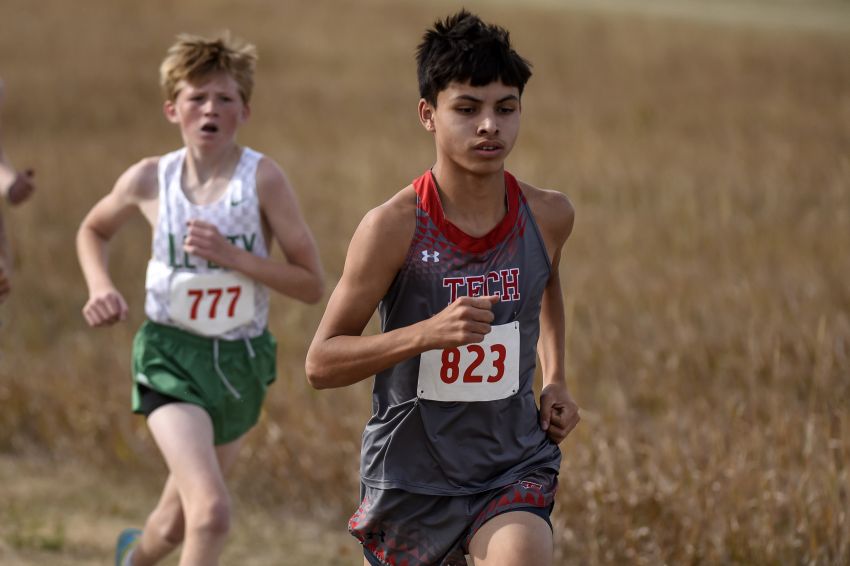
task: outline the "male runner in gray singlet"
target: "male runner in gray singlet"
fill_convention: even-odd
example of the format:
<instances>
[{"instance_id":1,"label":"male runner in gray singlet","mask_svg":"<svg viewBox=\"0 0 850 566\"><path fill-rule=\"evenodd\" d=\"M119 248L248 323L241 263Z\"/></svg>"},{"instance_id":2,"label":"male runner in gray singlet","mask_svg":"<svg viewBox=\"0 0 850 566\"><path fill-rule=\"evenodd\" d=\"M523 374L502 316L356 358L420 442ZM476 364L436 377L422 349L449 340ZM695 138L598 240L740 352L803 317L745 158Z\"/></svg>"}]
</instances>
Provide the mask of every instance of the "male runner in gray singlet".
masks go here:
<instances>
[{"instance_id":1,"label":"male runner in gray singlet","mask_svg":"<svg viewBox=\"0 0 850 566\"><path fill-rule=\"evenodd\" d=\"M574 212L564 194L540 189L517 180L503 168L519 131L522 89L531 75L528 63L511 48L507 32L463 10L429 29L418 49L419 117L423 127L434 135L437 155L434 166L382 205L367 214L352 239L343 274L315 336L306 360L307 377L316 388L343 387L374 375L373 414L364 431L361 458L361 505L349 522L349 530L363 545L366 565L463 565L468 553L476 565L551 565L553 540L550 520L561 457L559 444L578 422L578 409L568 393L564 373L564 314L558 267L561 250L572 229ZM544 384L538 412L533 386L537 354L541 361ZM363 329L378 305L383 333L363 337Z\"/></svg>"}]
</instances>

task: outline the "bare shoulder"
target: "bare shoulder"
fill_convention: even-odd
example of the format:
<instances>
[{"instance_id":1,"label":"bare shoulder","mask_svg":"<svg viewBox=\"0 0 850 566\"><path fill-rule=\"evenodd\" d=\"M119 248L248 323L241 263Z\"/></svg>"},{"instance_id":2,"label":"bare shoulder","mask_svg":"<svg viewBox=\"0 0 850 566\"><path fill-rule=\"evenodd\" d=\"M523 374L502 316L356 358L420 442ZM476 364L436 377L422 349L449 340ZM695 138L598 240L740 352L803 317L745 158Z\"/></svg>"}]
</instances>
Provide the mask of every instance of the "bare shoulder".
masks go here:
<instances>
[{"instance_id":1,"label":"bare shoulder","mask_svg":"<svg viewBox=\"0 0 850 566\"><path fill-rule=\"evenodd\" d=\"M291 183L280 165L268 156L263 156L258 163L256 174L256 188L261 208L266 215L281 215L291 221L300 215L297 196Z\"/></svg>"},{"instance_id":2,"label":"bare shoulder","mask_svg":"<svg viewBox=\"0 0 850 566\"><path fill-rule=\"evenodd\" d=\"M412 185L408 185L385 202L369 211L362 222L386 230L403 230L409 227L411 231L415 227L416 195Z\"/></svg>"},{"instance_id":3,"label":"bare shoulder","mask_svg":"<svg viewBox=\"0 0 850 566\"><path fill-rule=\"evenodd\" d=\"M524 182L519 182L537 224L547 239L552 239L552 243L559 247L570 236L574 224L575 210L570 200L564 193L554 190L542 189Z\"/></svg>"},{"instance_id":4,"label":"bare shoulder","mask_svg":"<svg viewBox=\"0 0 850 566\"><path fill-rule=\"evenodd\" d=\"M401 266L413 236L416 224L416 196L412 185L408 185L385 202L366 213L355 233L349 251L349 259L357 261L360 255L368 256L370 261L377 259L390 266Z\"/></svg>"},{"instance_id":5,"label":"bare shoulder","mask_svg":"<svg viewBox=\"0 0 850 566\"><path fill-rule=\"evenodd\" d=\"M145 158L129 167L119 178L114 187L113 191L119 198L137 203L153 200L158 197L158 170L159 156Z\"/></svg>"},{"instance_id":6,"label":"bare shoulder","mask_svg":"<svg viewBox=\"0 0 850 566\"><path fill-rule=\"evenodd\" d=\"M414 233L416 220L416 194L411 184L397 193L387 201L369 211L364 217L357 231L365 230L382 240L385 245L399 245L403 243L406 249Z\"/></svg>"},{"instance_id":7,"label":"bare shoulder","mask_svg":"<svg viewBox=\"0 0 850 566\"><path fill-rule=\"evenodd\" d=\"M283 170L278 163L269 157L264 155L260 160L257 167L256 177L257 187L259 191L264 192L290 189L288 180Z\"/></svg>"},{"instance_id":8,"label":"bare shoulder","mask_svg":"<svg viewBox=\"0 0 850 566\"><path fill-rule=\"evenodd\" d=\"M81 227L93 230L108 240L129 217L134 210L139 210L153 227L156 220L158 205L158 169L159 157L151 157L143 159L129 167L116 181L111 191L97 202L86 216Z\"/></svg>"}]
</instances>

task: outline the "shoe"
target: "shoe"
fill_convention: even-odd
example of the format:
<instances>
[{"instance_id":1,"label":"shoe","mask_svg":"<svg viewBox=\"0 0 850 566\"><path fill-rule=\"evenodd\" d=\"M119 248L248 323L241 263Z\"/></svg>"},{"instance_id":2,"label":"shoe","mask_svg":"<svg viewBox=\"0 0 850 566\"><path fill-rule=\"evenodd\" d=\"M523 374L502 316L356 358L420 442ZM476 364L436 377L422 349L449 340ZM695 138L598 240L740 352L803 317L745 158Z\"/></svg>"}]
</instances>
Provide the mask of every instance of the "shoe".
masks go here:
<instances>
[{"instance_id":1,"label":"shoe","mask_svg":"<svg viewBox=\"0 0 850 566\"><path fill-rule=\"evenodd\" d=\"M124 561L137 544L141 536L142 531L136 528L128 528L121 532L117 540L115 556L115 566L125 566Z\"/></svg>"}]
</instances>

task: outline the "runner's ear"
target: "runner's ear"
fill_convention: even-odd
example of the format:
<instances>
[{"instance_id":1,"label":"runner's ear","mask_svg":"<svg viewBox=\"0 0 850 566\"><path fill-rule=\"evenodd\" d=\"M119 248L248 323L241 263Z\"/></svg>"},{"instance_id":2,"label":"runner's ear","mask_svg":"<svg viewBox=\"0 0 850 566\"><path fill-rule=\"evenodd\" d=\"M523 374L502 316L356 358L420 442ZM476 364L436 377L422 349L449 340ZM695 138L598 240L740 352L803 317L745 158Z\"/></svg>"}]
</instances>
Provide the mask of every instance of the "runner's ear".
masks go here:
<instances>
[{"instance_id":1,"label":"runner's ear","mask_svg":"<svg viewBox=\"0 0 850 566\"><path fill-rule=\"evenodd\" d=\"M424 98L419 101L418 111L420 122L427 131L431 132L435 132L434 119L433 115L434 109Z\"/></svg>"}]
</instances>

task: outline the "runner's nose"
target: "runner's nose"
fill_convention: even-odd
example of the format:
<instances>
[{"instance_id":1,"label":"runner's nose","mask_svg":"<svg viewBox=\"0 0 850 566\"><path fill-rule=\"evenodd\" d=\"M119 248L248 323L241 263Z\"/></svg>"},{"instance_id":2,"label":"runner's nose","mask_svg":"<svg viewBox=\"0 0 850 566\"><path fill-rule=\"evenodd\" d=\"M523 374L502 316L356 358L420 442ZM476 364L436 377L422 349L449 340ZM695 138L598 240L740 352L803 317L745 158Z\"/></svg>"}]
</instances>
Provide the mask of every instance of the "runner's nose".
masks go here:
<instances>
[{"instance_id":1,"label":"runner's nose","mask_svg":"<svg viewBox=\"0 0 850 566\"><path fill-rule=\"evenodd\" d=\"M477 133L480 135L483 134L497 134L499 131L498 124L496 118L492 115L484 115L478 125Z\"/></svg>"},{"instance_id":2,"label":"runner's nose","mask_svg":"<svg viewBox=\"0 0 850 566\"><path fill-rule=\"evenodd\" d=\"M205 115L214 115L216 112L216 102L212 99L208 99L210 100L205 101L202 106L202 110Z\"/></svg>"}]
</instances>

